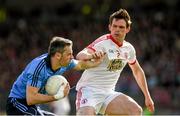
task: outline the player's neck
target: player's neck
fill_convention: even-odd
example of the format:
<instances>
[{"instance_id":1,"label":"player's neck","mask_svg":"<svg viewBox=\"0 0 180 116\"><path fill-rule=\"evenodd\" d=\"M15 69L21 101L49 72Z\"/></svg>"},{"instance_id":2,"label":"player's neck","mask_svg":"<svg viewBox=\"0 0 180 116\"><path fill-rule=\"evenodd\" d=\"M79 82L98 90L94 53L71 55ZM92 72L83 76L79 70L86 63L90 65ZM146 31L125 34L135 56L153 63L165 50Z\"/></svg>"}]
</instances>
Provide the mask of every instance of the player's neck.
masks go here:
<instances>
[{"instance_id":1,"label":"player's neck","mask_svg":"<svg viewBox=\"0 0 180 116\"><path fill-rule=\"evenodd\" d=\"M121 37L123 38L119 38L115 39L120 43L123 43L125 37Z\"/></svg>"},{"instance_id":2,"label":"player's neck","mask_svg":"<svg viewBox=\"0 0 180 116\"><path fill-rule=\"evenodd\" d=\"M123 36L119 37L116 37L112 35L112 38L117 42L120 44L122 44L125 38L125 36L121 37Z\"/></svg>"}]
</instances>

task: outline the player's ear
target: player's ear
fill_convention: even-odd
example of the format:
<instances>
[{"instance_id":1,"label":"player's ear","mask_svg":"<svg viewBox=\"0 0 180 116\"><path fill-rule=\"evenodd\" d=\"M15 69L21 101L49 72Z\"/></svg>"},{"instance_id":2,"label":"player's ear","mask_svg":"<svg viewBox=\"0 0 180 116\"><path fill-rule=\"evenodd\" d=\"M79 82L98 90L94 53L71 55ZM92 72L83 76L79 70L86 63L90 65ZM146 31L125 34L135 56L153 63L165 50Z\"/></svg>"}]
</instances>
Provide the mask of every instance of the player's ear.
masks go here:
<instances>
[{"instance_id":1,"label":"player's ear","mask_svg":"<svg viewBox=\"0 0 180 116\"><path fill-rule=\"evenodd\" d=\"M61 59L62 55L60 52L56 52L55 55L57 59Z\"/></svg>"},{"instance_id":2,"label":"player's ear","mask_svg":"<svg viewBox=\"0 0 180 116\"><path fill-rule=\"evenodd\" d=\"M109 31L111 31L111 24L108 25Z\"/></svg>"}]
</instances>

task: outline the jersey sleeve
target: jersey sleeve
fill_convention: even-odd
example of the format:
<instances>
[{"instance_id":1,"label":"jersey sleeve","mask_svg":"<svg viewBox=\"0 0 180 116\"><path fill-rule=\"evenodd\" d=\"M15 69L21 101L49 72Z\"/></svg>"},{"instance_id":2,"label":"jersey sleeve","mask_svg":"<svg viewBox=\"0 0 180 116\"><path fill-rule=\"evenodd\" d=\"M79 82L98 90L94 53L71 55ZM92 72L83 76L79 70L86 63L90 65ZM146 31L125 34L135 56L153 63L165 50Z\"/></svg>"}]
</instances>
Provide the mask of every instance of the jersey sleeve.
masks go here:
<instances>
[{"instance_id":1,"label":"jersey sleeve","mask_svg":"<svg viewBox=\"0 0 180 116\"><path fill-rule=\"evenodd\" d=\"M72 59L69 64L67 68L67 70L73 69L78 63L78 60Z\"/></svg>"},{"instance_id":2,"label":"jersey sleeve","mask_svg":"<svg viewBox=\"0 0 180 116\"><path fill-rule=\"evenodd\" d=\"M42 84L42 79L43 81L42 76L38 75L35 75L29 74L28 77L29 78L27 82L27 85L33 86L34 87L41 88Z\"/></svg>"},{"instance_id":3,"label":"jersey sleeve","mask_svg":"<svg viewBox=\"0 0 180 116\"><path fill-rule=\"evenodd\" d=\"M104 41L108 40L107 39L107 36L105 35L103 36L102 36L98 38L86 47L86 48L90 49L94 51L104 51Z\"/></svg>"},{"instance_id":4,"label":"jersey sleeve","mask_svg":"<svg viewBox=\"0 0 180 116\"><path fill-rule=\"evenodd\" d=\"M93 41L95 42L91 43L89 46L85 47L94 51L94 52L97 51L104 51L105 53L104 46L102 43L104 43L102 41L100 42Z\"/></svg>"},{"instance_id":5,"label":"jersey sleeve","mask_svg":"<svg viewBox=\"0 0 180 116\"><path fill-rule=\"evenodd\" d=\"M27 85L28 85L39 88L41 87L43 81L43 77L45 76L41 76L44 74L43 69L46 64L45 61L42 60L41 62L35 62L37 61L30 62L32 63L27 66L29 67L26 67L25 71L27 72L25 73L28 79L27 80Z\"/></svg>"},{"instance_id":6,"label":"jersey sleeve","mask_svg":"<svg viewBox=\"0 0 180 116\"><path fill-rule=\"evenodd\" d=\"M129 64L131 65L135 64L136 60L136 53L135 48L131 45L130 44L129 50L129 54L128 59L127 59Z\"/></svg>"}]
</instances>

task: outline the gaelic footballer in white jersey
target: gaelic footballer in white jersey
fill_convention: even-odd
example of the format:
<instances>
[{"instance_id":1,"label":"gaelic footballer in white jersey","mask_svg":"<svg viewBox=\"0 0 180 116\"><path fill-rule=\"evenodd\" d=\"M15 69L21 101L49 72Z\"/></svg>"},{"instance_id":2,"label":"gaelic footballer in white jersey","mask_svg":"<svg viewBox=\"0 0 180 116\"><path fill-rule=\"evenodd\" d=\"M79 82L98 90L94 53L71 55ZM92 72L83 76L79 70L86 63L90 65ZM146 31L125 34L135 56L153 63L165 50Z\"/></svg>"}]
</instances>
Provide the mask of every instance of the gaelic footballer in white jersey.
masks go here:
<instances>
[{"instance_id":1,"label":"gaelic footballer in white jersey","mask_svg":"<svg viewBox=\"0 0 180 116\"><path fill-rule=\"evenodd\" d=\"M127 63L132 64L134 64L136 61L136 53L134 48L129 42L123 41L123 43L119 44L118 43L110 34L107 34L102 36L97 39L86 48L96 51L100 50L106 53L105 59L104 60L99 66L85 70L82 75L80 79L77 84L76 89L78 90L84 86L86 86L96 88L102 88L108 90L114 90L119 77L121 72ZM103 83L102 81L103 79Z\"/></svg>"}]
</instances>

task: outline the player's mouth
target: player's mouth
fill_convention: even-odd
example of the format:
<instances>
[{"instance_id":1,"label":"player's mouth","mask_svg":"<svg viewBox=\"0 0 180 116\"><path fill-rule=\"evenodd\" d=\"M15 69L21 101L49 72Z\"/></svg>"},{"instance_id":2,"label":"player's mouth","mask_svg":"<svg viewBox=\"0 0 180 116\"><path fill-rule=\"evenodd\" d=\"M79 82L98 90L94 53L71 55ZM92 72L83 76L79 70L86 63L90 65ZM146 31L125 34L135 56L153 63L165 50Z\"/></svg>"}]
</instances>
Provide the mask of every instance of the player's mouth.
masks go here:
<instances>
[{"instance_id":1,"label":"player's mouth","mask_svg":"<svg viewBox=\"0 0 180 116\"><path fill-rule=\"evenodd\" d=\"M115 37L119 37L121 35L119 33L115 33L114 35Z\"/></svg>"}]
</instances>

